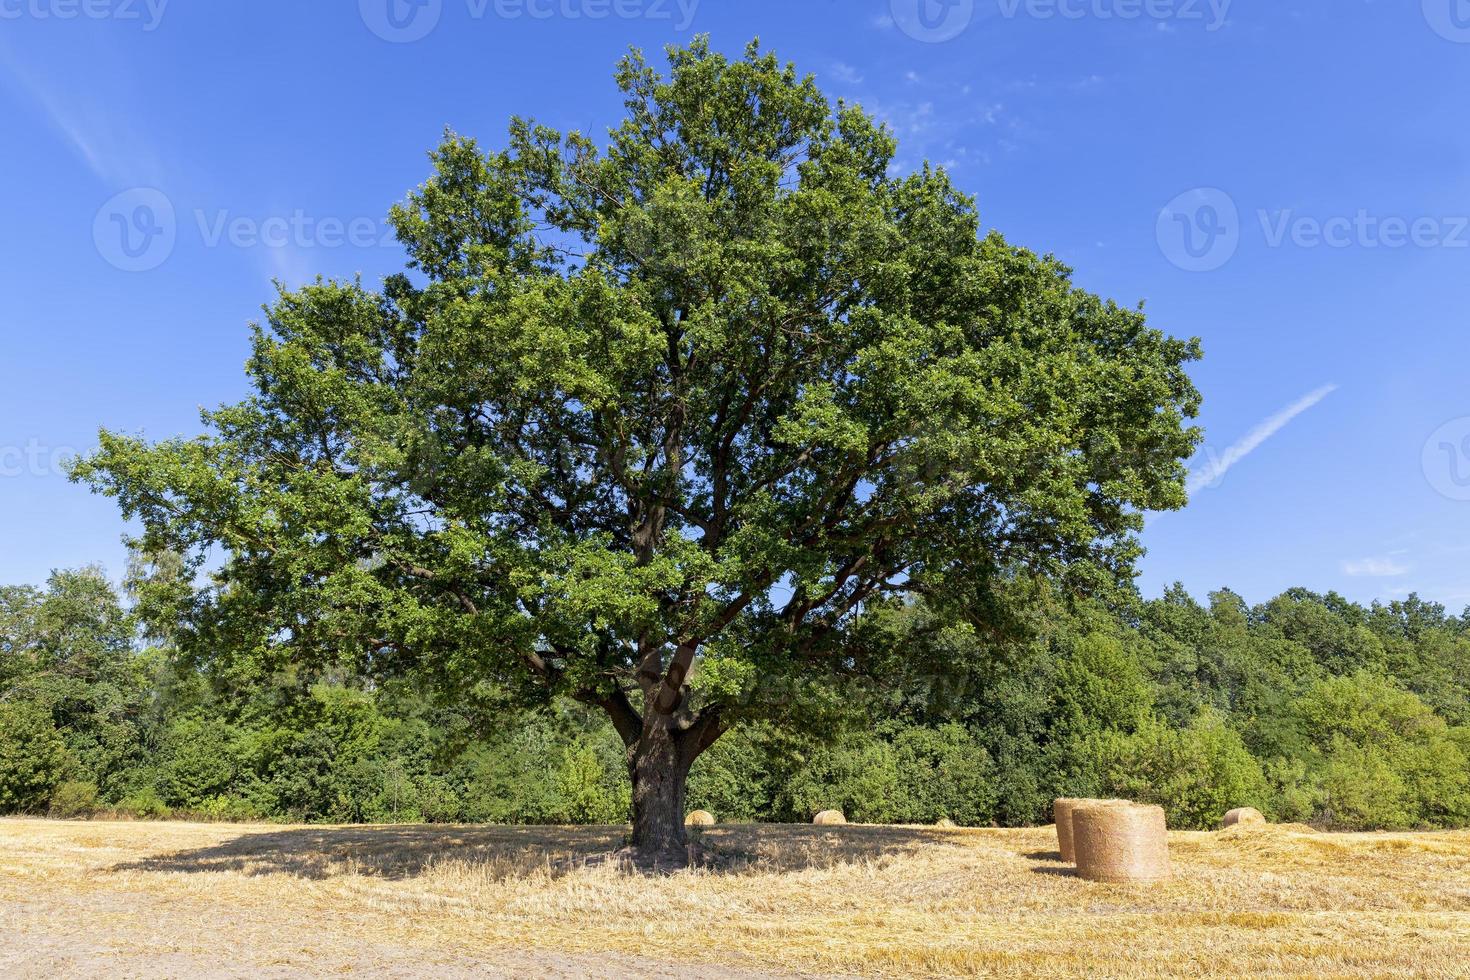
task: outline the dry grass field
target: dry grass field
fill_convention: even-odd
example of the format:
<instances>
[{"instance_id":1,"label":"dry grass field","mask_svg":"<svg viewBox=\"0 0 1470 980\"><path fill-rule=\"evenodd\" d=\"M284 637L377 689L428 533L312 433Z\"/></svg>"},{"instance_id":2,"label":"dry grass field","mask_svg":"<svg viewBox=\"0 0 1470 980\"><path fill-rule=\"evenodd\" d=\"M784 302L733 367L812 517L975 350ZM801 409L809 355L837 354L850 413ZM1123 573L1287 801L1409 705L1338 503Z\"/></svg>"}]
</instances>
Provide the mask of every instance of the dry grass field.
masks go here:
<instances>
[{"instance_id":1,"label":"dry grass field","mask_svg":"<svg viewBox=\"0 0 1470 980\"><path fill-rule=\"evenodd\" d=\"M347 828L0 820L0 976L290 976L371 972L377 976L752 977L807 975L904 976L1470 976L1470 833L1326 835L1295 827L1171 834L1176 878L1153 887L1086 884L1059 862L1051 830L944 830L892 827L715 827L703 834L707 846L722 855L722 868L651 877L588 859L617 846L622 829Z\"/></svg>"}]
</instances>

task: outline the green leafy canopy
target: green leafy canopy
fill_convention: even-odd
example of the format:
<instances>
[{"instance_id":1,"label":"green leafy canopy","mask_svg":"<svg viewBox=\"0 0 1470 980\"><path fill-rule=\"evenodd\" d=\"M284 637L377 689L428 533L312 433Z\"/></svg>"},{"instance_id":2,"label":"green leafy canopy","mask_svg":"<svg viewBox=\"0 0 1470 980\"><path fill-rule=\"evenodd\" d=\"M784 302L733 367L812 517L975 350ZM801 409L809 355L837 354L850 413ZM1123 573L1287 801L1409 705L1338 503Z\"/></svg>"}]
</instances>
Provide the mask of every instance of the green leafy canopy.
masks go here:
<instances>
[{"instance_id":1,"label":"green leafy canopy","mask_svg":"<svg viewBox=\"0 0 1470 980\"><path fill-rule=\"evenodd\" d=\"M627 114L603 144L516 119L502 151L450 134L432 156L433 176L391 214L411 266L374 293L358 282L323 282L281 293L253 338L250 400L204 414L208 436L153 444L110 432L75 474L141 521L143 550L186 554L189 570L144 587L143 606L155 619L183 624L176 641L187 651L264 667L279 661L346 662L373 675L425 669L458 689L507 688L533 700L564 693L607 708L626 740L655 715L701 728L701 747L736 719L776 714L801 678L865 670L850 640L864 612L912 593L980 620L992 617L1001 582L1020 572L1116 581L1131 574L1143 511L1181 507L1199 397L1184 370L1199 348L1148 327L1143 315L1075 288L1064 265L981 232L975 205L940 168L898 173L894 135L856 106L829 103L813 82L754 45L732 60L701 40L671 51L663 74L633 52L616 72Z\"/></svg>"}]
</instances>

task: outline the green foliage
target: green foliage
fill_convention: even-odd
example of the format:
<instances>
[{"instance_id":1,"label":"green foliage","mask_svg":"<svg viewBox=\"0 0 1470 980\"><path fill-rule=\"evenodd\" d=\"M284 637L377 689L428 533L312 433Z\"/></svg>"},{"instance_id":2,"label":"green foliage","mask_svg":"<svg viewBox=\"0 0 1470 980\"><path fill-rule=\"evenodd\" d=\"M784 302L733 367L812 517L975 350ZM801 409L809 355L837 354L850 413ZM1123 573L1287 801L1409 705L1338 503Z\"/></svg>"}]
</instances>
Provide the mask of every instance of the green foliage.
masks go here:
<instances>
[{"instance_id":1,"label":"green foliage","mask_svg":"<svg viewBox=\"0 0 1470 980\"><path fill-rule=\"evenodd\" d=\"M56 728L49 713L37 704L0 702L0 812L31 812L43 809L70 769L72 761L64 740Z\"/></svg>"},{"instance_id":2,"label":"green foliage","mask_svg":"<svg viewBox=\"0 0 1470 980\"><path fill-rule=\"evenodd\" d=\"M964 825L982 825L993 821L995 811L994 766L987 752L963 726L951 723L937 727L906 726L893 733L895 765L900 776L895 811L887 822L930 823L946 817Z\"/></svg>"},{"instance_id":3,"label":"green foliage","mask_svg":"<svg viewBox=\"0 0 1470 980\"><path fill-rule=\"evenodd\" d=\"M1372 667L1339 676L1333 666L1358 660L1324 641L1384 654L1440 700L1467 697L1466 684L1418 658L1455 659L1470 642L1463 622L1415 603L1369 609L1300 592L1252 609L1230 593L1216 593L1207 609L1177 591L1146 604L1126 592L1103 599L1069 600L1017 580L1031 610L1020 639L993 639L918 602L880 613L863 639L896 665L888 689L815 684L799 690L806 726L763 721L738 725L696 762L687 801L729 820L808 820L818 809L841 807L852 819L888 823L1018 824L1045 821L1054 796L1108 794L1160 802L1175 827L1212 827L1232 806L1256 805L1272 819L1347 829L1470 825L1470 729L1448 723L1409 682ZM5 687L0 689L0 779L4 810L80 816L107 809L140 817L356 822L620 823L631 805L623 742L594 710L561 699L534 711L510 707L492 687L449 703L431 685L289 669L253 678L128 646L113 633L128 630L120 599L87 572L55 576L45 589L5 591ZM126 735L127 748L97 750Z\"/></svg>"},{"instance_id":4,"label":"green foliage","mask_svg":"<svg viewBox=\"0 0 1470 980\"><path fill-rule=\"evenodd\" d=\"M67 781L57 786L51 796L48 812L50 816L65 819L89 816L98 810L98 788L93 782Z\"/></svg>"},{"instance_id":5,"label":"green foliage","mask_svg":"<svg viewBox=\"0 0 1470 980\"><path fill-rule=\"evenodd\" d=\"M1230 728L1224 716L1208 708L1185 729L1173 729L1157 719L1148 721L1130 736L1113 731L1100 733L1088 747L1101 781L1101 794L1163 804L1173 826L1182 829L1214 829L1225 812L1240 805L1270 809L1266 779L1259 762L1250 754L1237 732Z\"/></svg>"},{"instance_id":6,"label":"green foliage","mask_svg":"<svg viewBox=\"0 0 1470 980\"><path fill-rule=\"evenodd\" d=\"M1322 821L1346 829L1406 829L1422 826L1458 826L1470 821L1470 762L1465 755L1463 738L1453 732L1422 700L1387 677L1362 671L1351 676L1322 679L1310 687L1297 702L1296 709L1313 740L1323 795Z\"/></svg>"},{"instance_id":7,"label":"green foliage","mask_svg":"<svg viewBox=\"0 0 1470 980\"><path fill-rule=\"evenodd\" d=\"M473 749L460 769L464 783L464 816L468 820L504 823L562 824L573 823L612 824L626 821L632 800L620 743L606 725L574 712L562 715L521 717L506 736Z\"/></svg>"},{"instance_id":8,"label":"green foliage","mask_svg":"<svg viewBox=\"0 0 1470 980\"><path fill-rule=\"evenodd\" d=\"M897 768L893 746L887 741L869 737L856 739L846 744L810 746L798 767L790 775L777 799L778 810L797 822L807 822L818 812L829 809L841 810L849 819L859 822L878 822L896 809L900 793L901 778Z\"/></svg>"},{"instance_id":9,"label":"green foliage","mask_svg":"<svg viewBox=\"0 0 1470 980\"><path fill-rule=\"evenodd\" d=\"M199 812L229 787L235 778L237 767L233 757L231 731L216 722L196 717L179 718L170 726L165 740L160 787L169 806Z\"/></svg>"},{"instance_id":10,"label":"green foliage","mask_svg":"<svg viewBox=\"0 0 1470 980\"><path fill-rule=\"evenodd\" d=\"M150 786L130 793L122 798L115 807L118 812L141 819L154 819L168 816L171 812L155 789Z\"/></svg>"},{"instance_id":11,"label":"green foliage","mask_svg":"<svg viewBox=\"0 0 1470 980\"><path fill-rule=\"evenodd\" d=\"M613 779L594 745L581 745L569 748L564 753L561 766L556 774L556 787L560 801L558 817L564 816L567 823L607 824L624 822L629 812L631 795L620 773Z\"/></svg>"},{"instance_id":12,"label":"green foliage","mask_svg":"<svg viewBox=\"0 0 1470 980\"><path fill-rule=\"evenodd\" d=\"M353 682L414 678L453 698L486 689L529 710L573 700L603 709L639 765L672 769L646 785L676 787L688 763L738 723L823 724L848 697L841 686L890 678L894 649L864 642L868 619L914 595L992 638L1014 626L1006 598L1014 580L1040 576L1080 588L1116 588L1131 578L1144 511L1180 508L1200 398L1186 371L1200 348L1149 325L1144 313L1085 292L1064 265L982 228L977 205L938 167L902 172L894 133L856 106L839 103L756 43L730 58L702 38L670 51L663 72L632 52L615 71L626 113L603 142L515 118L500 149L449 133L431 156L433 173L390 214L409 267L380 285L325 280L279 294L251 338L249 400L204 413L205 435L154 444L112 431L73 472L141 527L137 606L148 634L227 687L296 672ZM170 805L196 809L231 793L269 810L314 819L374 819L444 811L453 797L475 813L605 820L622 806L605 752L563 747L538 759L480 760L494 793L429 784L395 720L371 721L360 706L323 704L258 739L264 719L198 722L168 734L160 788ZM793 814L826 802L863 814L990 813L989 753L942 735L811 752L770 806ZM1050 707L1075 729L1092 700L1105 712L1135 712L1132 680L1115 690L1102 676L1118 650L1084 651L1099 682ZM936 781L910 785L901 765Z\"/></svg>"}]
</instances>

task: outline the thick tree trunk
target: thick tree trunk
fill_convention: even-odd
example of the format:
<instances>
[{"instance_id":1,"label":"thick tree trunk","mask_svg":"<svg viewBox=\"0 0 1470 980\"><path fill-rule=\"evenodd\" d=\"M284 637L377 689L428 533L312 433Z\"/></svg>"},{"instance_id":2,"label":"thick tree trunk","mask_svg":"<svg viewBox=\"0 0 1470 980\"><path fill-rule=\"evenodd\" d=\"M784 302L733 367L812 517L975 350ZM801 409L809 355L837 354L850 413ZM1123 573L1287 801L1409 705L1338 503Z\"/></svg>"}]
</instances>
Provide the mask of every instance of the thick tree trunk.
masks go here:
<instances>
[{"instance_id":1,"label":"thick tree trunk","mask_svg":"<svg viewBox=\"0 0 1470 980\"><path fill-rule=\"evenodd\" d=\"M631 845L640 860L661 864L682 864L688 861L687 838L684 825L685 793L688 774L694 759L689 736L665 725L646 725L639 741L630 751L629 769L632 783L633 829Z\"/></svg>"}]
</instances>

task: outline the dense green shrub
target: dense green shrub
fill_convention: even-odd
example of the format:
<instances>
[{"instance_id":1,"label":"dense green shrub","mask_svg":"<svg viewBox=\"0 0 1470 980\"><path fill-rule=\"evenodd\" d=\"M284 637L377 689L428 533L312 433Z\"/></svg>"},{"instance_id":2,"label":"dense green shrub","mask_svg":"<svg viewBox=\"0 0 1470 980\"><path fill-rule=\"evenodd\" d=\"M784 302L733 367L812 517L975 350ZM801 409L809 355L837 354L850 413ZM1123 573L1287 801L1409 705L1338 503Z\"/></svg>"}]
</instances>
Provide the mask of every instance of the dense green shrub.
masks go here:
<instances>
[{"instance_id":1,"label":"dense green shrub","mask_svg":"<svg viewBox=\"0 0 1470 980\"><path fill-rule=\"evenodd\" d=\"M559 822L579 824L603 824L622 823L627 817L631 803L631 788L622 774L609 771L604 758L593 744L569 746L563 753L561 764L556 773L557 806L553 818Z\"/></svg>"},{"instance_id":2,"label":"dense green shrub","mask_svg":"<svg viewBox=\"0 0 1470 980\"><path fill-rule=\"evenodd\" d=\"M71 760L64 740L45 709L37 704L0 702L0 812L32 812L44 809L70 768Z\"/></svg>"},{"instance_id":3,"label":"dense green shrub","mask_svg":"<svg viewBox=\"0 0 1470 980\"><path fill-rule=\"evenodd\" d=\"M753 821L769 817L772 812L769 735L764 727L742 726L727 734L697 760L690 775L687 791L689 809L703 809L715 814L720 821Z\"/></svg>"},{"instance_id":4,"label":"dense green shrub","mask_svg":"<svg viewBox=\"0 0 1470 980\"><path fill-rule=\"evenodd\" d=\"M883 822L897 811L901 780L892 743L872 736L854 736L850 740L833 745L817 744L808 746L800 762L778 794L778 805L792 820L807 821L817 813L829 809L841 810L852 822Z\"/></svg>"},{"instance_id":5,"label":"dense green shrub","mask_svg":"<svg viewBox=\"0 0 1470 980\"><path fill-rule=\"evenodd\" d=\"M1170 728L1159 719L1147 720L1134 734L1102 733L1093 739L1087 749L1101 777L1101 794L1163 805L1172 827L1180 829L1208 829L1216 827L1226 811L1243 805L1269 809L1267 781L1260 765L1222 715L1213 709L1206 709L1185 729Z\"/></svg>"},{"instance_id":6,"label":"dense green shrub","mask_svg":"<svg viewBox=\"0 0 1470 980\"><path fill-rule=\"evenodd\" d=\"M161 787L166 801L172 807L198 812L209 802L229 790L238 770L231 749L231 730L218 721L195 717L186 717L175 720L166 733Z\"/></svg>"},{"instance_id":7,"label":"dense green shrub","mask_svg":"<svg viewBox=\"0 0 1470 980\"><path fill-rule=\"evenodd\" d=\"M98 788L93 782L65 781L58 785L52 794L49 805L48 814L54 818L68 819L89 816L98 810Z\"/></svg>"},{"instance_id":8,"label":"dense green shrub","mask_svg":"<svg viewBox=\"0 0 1470 980\"><path fill-rule=\"evenodd\" d=\"M1345 829L1402 829L1437 826L1461 826L1470 820L1470 768L1461 737L1414 694L1385 676L1363 671L1351 676L1327 678L1313 684L1296 703L1296 710L1313 741L1312 759L1320 776L1323 798L1320 822Z\"/></svg>"},{"instance_id":9,"label":"dense green shrub","mask_svg":"<svg viewBox=\"0 0 1470 980\"><path fill-rule=\"evenodd\" d=\"M988 753L962 725L951 723L936 727L910 726L899 728L892 733L896 769L900 776L894 806L883 822L930 823L946 817L965 825L982 825L993 821L995 812L994 767Z\"/></svg>"},{"instance_id":10,"label":"dense green shrub","mask_svg":"<svg viewBox=\"0 0 1470 980\"><path fill-rule=\"evenodd\" d=\"M130 793L122 798L115 808L120 813L142 819L154 819L167 817L171 812L153 787L146 787Z\"/></svg>"}]
</instances>

